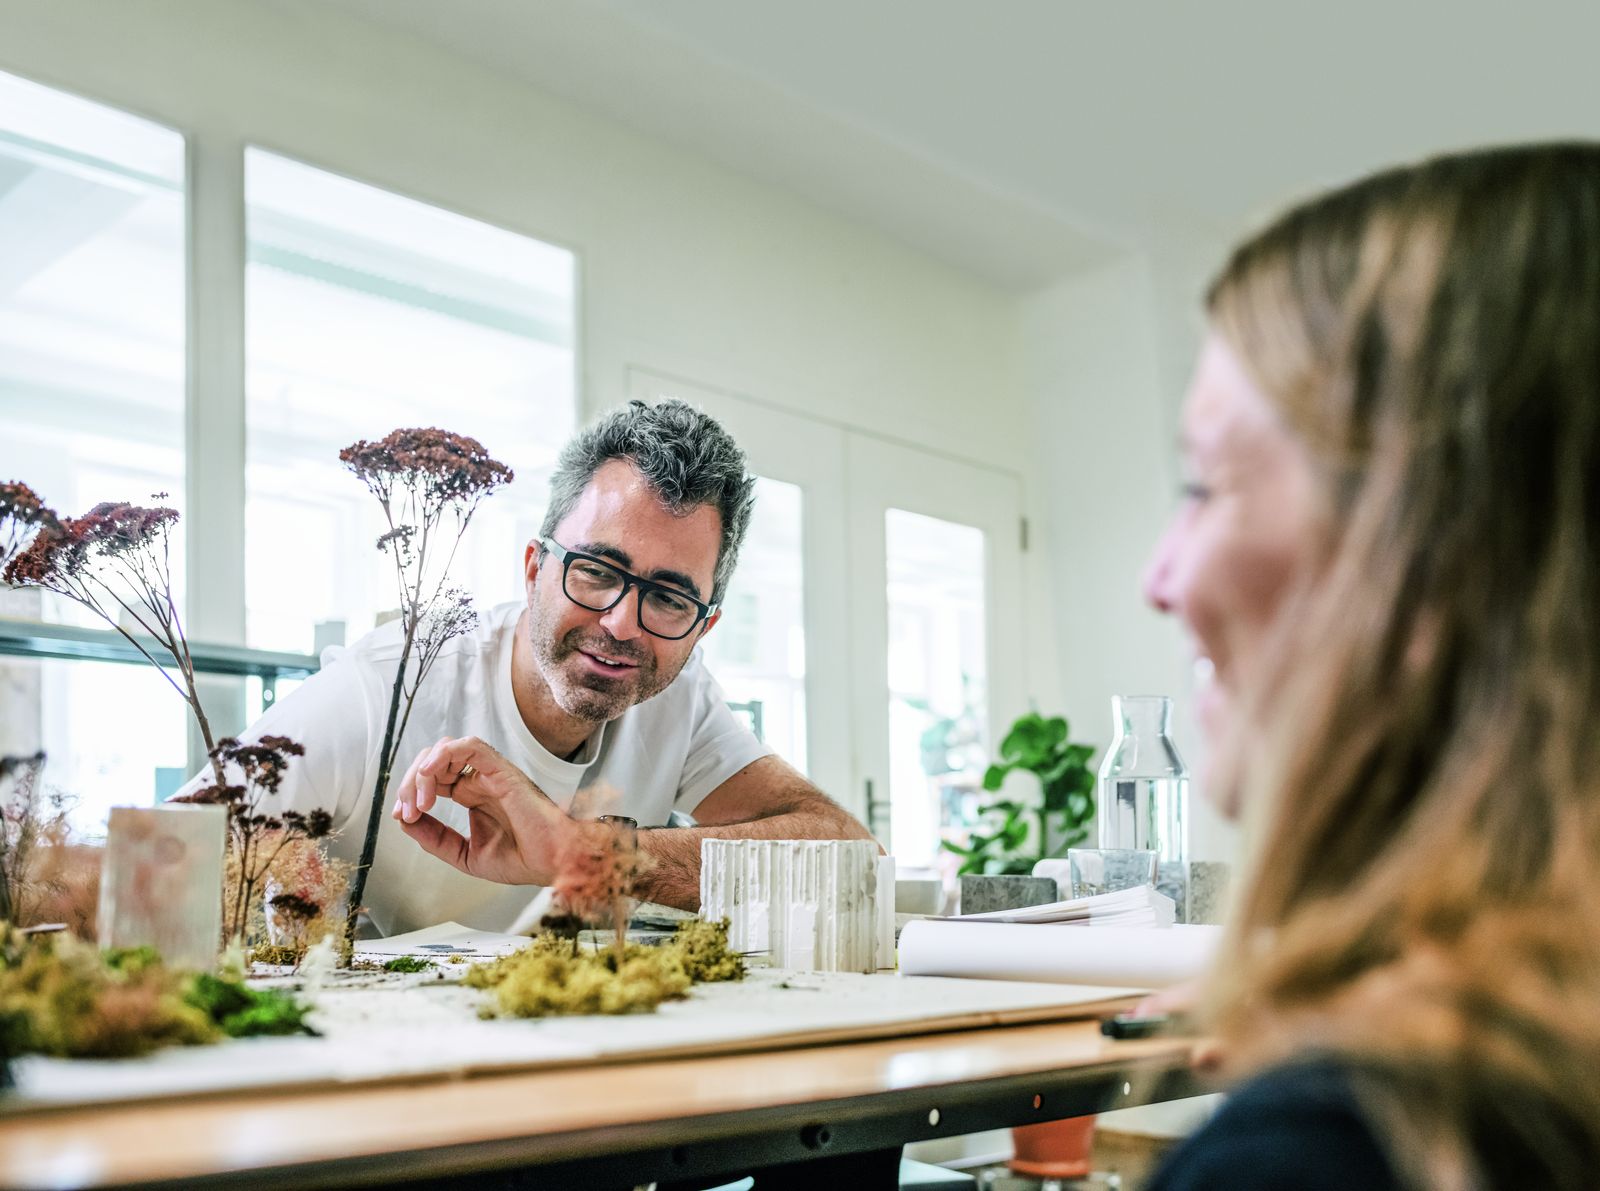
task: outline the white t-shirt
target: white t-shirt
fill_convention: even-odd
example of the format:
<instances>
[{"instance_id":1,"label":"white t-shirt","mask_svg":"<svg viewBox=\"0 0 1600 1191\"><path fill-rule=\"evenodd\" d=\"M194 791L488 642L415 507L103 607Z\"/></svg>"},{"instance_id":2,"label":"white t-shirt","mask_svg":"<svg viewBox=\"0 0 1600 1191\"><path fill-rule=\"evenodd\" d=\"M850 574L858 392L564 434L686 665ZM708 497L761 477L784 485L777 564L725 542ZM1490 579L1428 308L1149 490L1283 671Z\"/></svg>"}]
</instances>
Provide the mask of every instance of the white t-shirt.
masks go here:
<instances>
[{"instance_id":1,"label":"white t-shirt","mask_svg":"<svg viewBox=\"0 0 1600 1191\"><path fill-rule=\"evenodd\" d=\"M522 604L513 601L482 614L477 629L447 642L419 691L394 762L381 819L377 849L363 899L373 922L386 936L449 920L480 929L508 931L539 892L538 887L502 885L468 876L428 854L405 835L390 814L399 781L418 753L442 737L479 736L521 769L557 804L567 809L580 788L607 786L616 796L586 812L628 815L643 825L663 826L674 809L689 815L712 790L771 751L735 719L696 649L676 679L665 690L601 727L572 762L550 754L527 729L515 705L511 675L512 648ZM322 669L252 724L248 736L285 735L305 746L306 754L291 761L280 793L264 799L266 811L327 809L334 817L337 835L326 843L331 854L353 862L359 859L401 644L400 624L392 621L346 648L325 650ZM444 798L430 812L463 834L468 832L466 811ZM185 790L211 781L207 770Z\"/></svg>"}]
</instances>

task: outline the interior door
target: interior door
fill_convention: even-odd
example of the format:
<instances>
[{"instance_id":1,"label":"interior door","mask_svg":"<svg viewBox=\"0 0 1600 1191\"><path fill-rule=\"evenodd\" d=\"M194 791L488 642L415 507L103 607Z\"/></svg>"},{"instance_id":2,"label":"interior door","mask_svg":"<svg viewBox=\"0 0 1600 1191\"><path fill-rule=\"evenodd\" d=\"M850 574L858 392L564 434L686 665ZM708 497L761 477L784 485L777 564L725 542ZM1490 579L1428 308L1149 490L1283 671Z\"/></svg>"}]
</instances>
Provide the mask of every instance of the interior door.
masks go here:
<instances>
[{"instance_id":1,"label":"interior door","mask_svg":"<svg viewBox=\"0 0 1600 1191\"><path fill-rule=\"evenodd\" d=\"M852 720L855 731L853 778L872 830L905 867L954 867L954 856L939 847L944 838L960 839L977 814L983 773L1009 723L1025 709L1021 486L1017 475L851 432L846 443L850 527Z\"/></svg>"},{"instance_id":2,"label":"interior door","mask_svg":"<svg viewBox=\"0 0 1600 1191\"><path fill-rule=\"evenodd\" d=\"M839 428L754 401L635 367L630 369L629 396L651 402L677 396L716 417L740 443L758 480L757 507L725 600L722 619L701 645L708 666L735 708L745 711L766 741L819 786L859 816L863 809L852 796L849 670L841 663L842 643L848 640L848 591L843 575L845 435Z\"/></svg>"}]
</instances>

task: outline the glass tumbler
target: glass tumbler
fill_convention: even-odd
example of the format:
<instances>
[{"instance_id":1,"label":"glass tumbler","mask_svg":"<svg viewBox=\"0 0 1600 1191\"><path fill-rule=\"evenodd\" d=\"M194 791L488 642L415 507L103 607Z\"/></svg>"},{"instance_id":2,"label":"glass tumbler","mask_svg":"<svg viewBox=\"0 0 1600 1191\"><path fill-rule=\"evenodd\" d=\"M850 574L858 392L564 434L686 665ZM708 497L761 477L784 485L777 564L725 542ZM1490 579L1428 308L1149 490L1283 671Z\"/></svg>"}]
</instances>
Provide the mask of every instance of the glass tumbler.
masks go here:
<instances>
[{"instance_id":1,"label":"glass tumbler","mask_svg":"<svg viewBox=\"0 0 1600 1191\"><path fill-rule=\"evenodd\" d=\"M1068 850L1069 875L1072 898L1077 898L1104 894L1144 885L1153 885L1157 877L1158 852L1151 849L1107 849L1073 848Z\"/></svg>"}]
</instances>

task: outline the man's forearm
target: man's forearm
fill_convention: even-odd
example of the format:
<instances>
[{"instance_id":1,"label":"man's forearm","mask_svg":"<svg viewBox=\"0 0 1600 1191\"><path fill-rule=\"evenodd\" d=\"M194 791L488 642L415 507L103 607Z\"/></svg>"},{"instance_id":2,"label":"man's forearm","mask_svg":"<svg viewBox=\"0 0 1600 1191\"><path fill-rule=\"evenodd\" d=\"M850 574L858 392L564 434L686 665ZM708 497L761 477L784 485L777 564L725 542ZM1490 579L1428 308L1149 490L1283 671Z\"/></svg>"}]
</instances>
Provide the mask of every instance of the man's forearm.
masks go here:
<instances>
[{"instance_id":1,"label":"man's forearm","mask_svg":"<svg viewBox=\"0 0 1600 1191\"><path fill-rule=\"evenodd\" d=\"M830 806L808 807L742 822L686 828L660 828L639 832L640 847L650 860L635 890L641 899L692 911L700 905L701 842L706 839L872 839L865 826L841 808Z\"/></svg>"}]
</instances>

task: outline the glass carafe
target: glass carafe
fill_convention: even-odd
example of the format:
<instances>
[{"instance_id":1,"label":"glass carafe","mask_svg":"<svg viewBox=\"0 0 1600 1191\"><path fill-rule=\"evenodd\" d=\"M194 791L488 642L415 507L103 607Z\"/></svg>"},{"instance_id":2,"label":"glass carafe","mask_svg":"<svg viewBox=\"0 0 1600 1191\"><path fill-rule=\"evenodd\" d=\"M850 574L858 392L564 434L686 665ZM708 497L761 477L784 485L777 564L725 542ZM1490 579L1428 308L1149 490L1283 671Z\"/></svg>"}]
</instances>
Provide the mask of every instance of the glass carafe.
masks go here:
<instances>
[{"instance_id":1,"label":"glass carafe","mask_svg":"<svg viewBox=\"0 0 1600 1191\"><path fill-rule=\"evenodd\" d=\"M1158 888L1177 902L1179 921L1185 920L1187 881L1187 824L1188 772L1171 738L1172 699L1166 696L1113 696L1115 738L1100 769L1097 805L1101 849L1149 849L1159 854Z\"/></svg>"}]
</instances>

